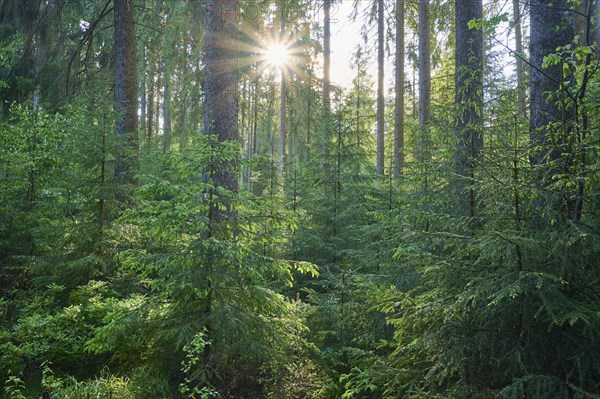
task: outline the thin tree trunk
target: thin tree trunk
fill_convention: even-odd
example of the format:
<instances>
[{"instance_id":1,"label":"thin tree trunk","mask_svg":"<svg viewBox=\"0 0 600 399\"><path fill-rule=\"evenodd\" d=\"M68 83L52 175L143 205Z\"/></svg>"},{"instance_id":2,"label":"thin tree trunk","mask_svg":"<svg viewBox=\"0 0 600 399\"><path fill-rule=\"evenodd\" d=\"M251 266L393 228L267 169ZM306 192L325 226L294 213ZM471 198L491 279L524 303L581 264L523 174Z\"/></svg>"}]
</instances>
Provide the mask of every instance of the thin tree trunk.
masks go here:
<instances>
[{"instance_id":1,"label":"thin tree trunk","mask_svg":"<svg viewBox=\"0 0 600 399\"><path fill-rule=\"evenodd\" d=\"M256 81L254 91L254 105L253 103L254 109L253 125L252 132L252 154L256 155L258 151L257 141L258 119L258 81Z\"/></svg>"},{"instance_id":2,"label":"thin tree trunk","mask_svg":"<svg viewBox=\"0 0 600 399\"><path fill-rule=\"evenodd\" d=\"M189 108L191 101L191 94L187 87L190 81L186 78L190 75L190 70L188 61L189 55L188 46L191 44L186 43L183 50L183 58L184 62L180 62L178 81L182 83L179 86L180 95L179 106L179 121L177 125L177 128L179 132L180 148L187 148L189 137L189 127L188 120Z\"/></svg>"},{"instance_id":3,"label":"thin tree trunk","mask_svg":"<svg viewBox=\"0 0 600 399\"><path fill-rule=\"evenodd\" d=\"M196 86L194 92L194 107L193 111L194 115L204 115L204 105L203 101L205 92L204 87L204 72L203 68L198 67L204 63L203 54L203 50L198 50L197 54L197 58L195 62L196 70L194 75L194 79L196 82ZM199 134L204 131L203 118L196 118L195 129L196 134Z\"/></svg>"},{"instance_id":4,"label":"thin tree trunk","mask_svg":"<svg viewBox=\"0 0 600 399\"><path fill-rule=\"evenodd\" d=\"M150 84L147 96L148 97L147 110L146 137L147 141L151 142L153 136L154 126L154 109L155 89L154 76L153 71L150 71L149 76Z\"/></svg>"},{"instance_id":5,"label":"thin tree trunk","mask_svg":"<svg viewBox=\"0 0 600 399\"><path fill-rule=\"evenodd\" d=\"M100 163L99 190L98 206L99 230L99 251L102 255L103 250L102 249L104 245L104 233L106 221L106 208L105 187L107 179L106 173L107 147L107 139L105 130L102 128L101 135L101 159Z\"/></svg>"},{"instance_id":6,"label":"thin tree trunk","mask_svg":"<svg viewBox=\"0 0 600 399\"><path fill-rule=\"evenodd\" d=\"M418 115L418 94L417 96L418 90L417 77L419 73L418 72L418 62L413 61L412 64L412 86L411 84L412 90L412 115Z\"/></svg>"},{"instance_id":7,"label":"thin tree trunk","mask_svg":"<svg viewBox=\"0 0 600 399\"><path fill-rule=\"evenodd\" d=\"M286 101L286 78L285 73L282 66L281 74L280 99L280 126L279 145L280 171L282 175L285 173L285 167L287 162L286 155L287 122Z\"/></svg>"},{"instance_id":8,"label":"thin tree trunk","mask_svg":"<svg viewBox=\"0 0 600 399\"><path fill-rule=\"evenodd\" d=\"M588 151L585 147L586 139L589 132L589 122L590 112L584 108L577 107L581 111L577 118L577 122L575 138L578 145L582 147L573 158L573 162L576 166L573 169L573 173L579 176L585 176L587 168ZM584 39L579 41L582 46L590 46L594 44L598 47L600 42L594 40L594 35L599 26L598 20L594 18L600 17L600 14L594 14L598 6L598 0L587 0L581 2L580 6L585 5L581 12L585 15L584 22L584 28L580 31ZM584 198L586 187L586 183L585 179L577 178L577 192L575 200L570 200L570 205L574 219L580 221L583 214ZM586 70L582 78L583 85L579 90L577 97L579 104L585 99L589 82L590 72L589 67L592 61L592 54L587 54L585 62ZM593 25L595 20L596 26Z\"/></svg>"},{"instance_id":9,"label":"thin tree trunk","mask_svg":"<svg viewBox=\"0 0 600 399\"><path fill-rule=\"evenodd\" d=\"M241 141L248 143L250 142L248 138L250 133L247 134L246 130L248 101L248 82L245 78L242 85L242 91L240 107L240 117L241 117L239 129L239 136ZM245 152L249 155L248 151Z\"/></svg>"},{"instance_id":10,"label":"thin tree trunk","mask_svg":"<svg viewBox=\"0 0 600 399\"><path fill-rule=\"evenodd\" d=\"M587 18L590 7L589 1L593 0L580 0L579 4L577 4L573 18L575 25L575 34L579 35L581 39L579 43L585 45L585 39L587 35Z\"/></svg>"},{"instance_id":11,"label":"thin tree trunk","mask_svg":"<svg viewBox=\"0 0 600 399\"><path fill-rule=\"evenodd\" d=\"M170 149L172 137L171 118L171 88L170 69L168 66L169 60L165 60L165 64L163 68L163 101L162 105L163 123L163 138L162 142L163 146L163 153L167 152Z\"/></svg>"},{"instance_id":12,"label":"thin tree trunk","mask_svg":"<svg viewBox=\"0 0 600 399\"><path fill-rule=\"evenodd\" d=\"M357 64L356 87L356 109L355 114L356 132L357 144L360 148L361 141L362 127L360 111L361 103L361 94L360 90L361 80L361 73L362 73L360 61L360 52L357 52Z\"/></svg>"},{"instance_id":13,"label":"thin tree trunk","mask_svg":"<svg viewBox=\"0 0 600 399\"><path fill-rule=\"evenodd\" d=\"M515 27L515 37L516 61L517 89L519 112L521 116L527 116L526 91L524 69L522 57L525 56L523 49L522 28L521 20L520 1L518 0L513 0L513 19Z\"/></svg>"},{"instance_id":14,"label":"thin tree trunk","mask_svg":"<svg viewBox=\"0 0 600 399\"><path fill-rule=\"evenodd\" d=\"M591 42L596 44L596 56L600 58L600 0L594 0L592 5L590 8L592 14L592 18L596 23L591 27L590 38Z\"/></svg>"},{"instance_id":15,"label":"thin tree trunk","mask_svg":"<svg viewBox=\"0 0 600 399\"><path fill-rule=\"evenodd\" d=\"M288 131L287 130L287 106L286 101L287 92L286 67L285 65L281 65L280 78L280 115L279 154L279 164L281 176L285 175L287 160L286 147ZM284 38L286 27L286 12L285 8L286 6L285 2L279 2L278 6L280 21L280 30L279 34L280 38Z\"/></svg>"},{"instance_id":16,"label":"thin tree trunk","mask_svg":"<svg viewBox=\"0 0 600 399\"><path fill-rule=\"evenodd\" d=\"M331 14L331 0L324 0L324 47L323 45L324 57L323 98L323 117L322 138L323 168L326 169L328 160L328 134L330 114L331 113L330 96L330 68L331 40L330 22Z\"/></svg>"},{"instance_id":17,"label":"thin tree trunk","mask_svg":"<svg viewBox=\"0 0 600 399\"><path fill-rule=\"evenodd\" d=\"M289 125L288 138L288 153L286 159L288 165L292 164L293 168L297 159L297 142L296 144L298 128L300 123L300 117L296 118L296 111L294 107L290 105L289 110L289 120L288 127Z\"/></svg>"},{"instance_id":18,"label":"thin tree trunk","mask_svg":"<svg viewBox=\"0 0 600 399\"><path fill-rule=\"evenodd\" d=\"M250 139L249 140L250 135L247 131L246 126L247 119L248 97L248 83L247 79L243 79L241 90L242 90L240 104L240 115L239 138L242 145L242 149L246 148L245 149L246 155L246 159L249 159L250 155L249 149ZM248 183L246 179L248 177L247 168L248 167L240 169L240 180L243 185Z\"/></svg>"},{"instance_id":19,"label":"thin tree trunk","mask_svg":"<svg viewBox=\"0 0 600 399\"><path fill-rule=\"evenodd\" d=\"M377 175L384 175L384 155L385 151L384 120L384 42L384 7L383 0L378 0L377 3L378 18L377 16L378 32L378 78L377 101Z\"/></svg>"},{"instance_id":20,"label":"thin tree trunk","mask_svg":"<svg viewBox=\"0 0 600 399\"><path fill-rule=\"evenodd\" d=\"M312 140L311 134L312 114L311 110L312 106L312 69L309 68L308 75L308 82L307 103L307 107L306 130L306 144L307 154L310 158L310 148Z\"/></svg>"},{"instance_id":21,"label":"thin tree trunk","mask_svg":"<svg viewBox=\"0 0 600 399\"><path fill-rule=\"evenodd\" d=\"M250 160L254 152L253 148L254 142L253 144L254 127L256 123L256 117L257 119L256 111L257 103L256 105L257 97L257 84L255 84L253 88L250 85L251 101L251 110L253 118L250 125L250 129L247 129L246 153L246 157L248 161ZM246 168L246 179L247 189L250 190L252 186L251 181L251 177L252 171L250 163L248 162Z\"/></svg>"},{"instance_id":22,"label":"thin tree trunk","mask_svg":"<svg viewBox=\"0 0 600 399\"><path fill-rule=\"evenodd\" d=\"M405 95L404 84L405 67L404 62L405 45L404 44L404 26L405 0L396 0L396 28L395 81L395 99L394 118L395 122L394 129L394 143L393 154L394 158L393 173L396 177L401 175L404 164L404 99Z\"/></svg>"},{"instance_id":23,"label":"thin tree trunk","mask_svg":"<svg viewBox=\"0 0 600 399\"><path fill-rule=\"evenodd\" d=\"M162 102L164 98L163 95L165 93L161 93L161 88L163 88L163 75L161 72L159 65L156 65L156 76L155 89L154 91L155 95L154 106L154 110L153 114L154 116L155 136L158 137L159 133L161 133L164 128L164 118L163 120L163 124L161 127L161 112Z\"/></svg>"},{"instance_id":24,"label":"thin tree trunk","mask_svg":"<svg viewBox=\"0 0 600 399\"><path fill-rule=\"evenodd\" d=\"M142 42L141 51L141 59L140 82L140 130L143 137L146 128L146 113L147 101L146 97L147 93L146 86L146 46ZM145 2L143 2L141 7L143 7Z\"/></svg>"},{"instance_id":25,"label":"thin tree trunk","mask_svg":"<svg viewBox=\"0 0 600 399\"><path fill-rule=\"evenodd\" d=\"M430 39L430 9L429 0L419 0L419 142L418 147L419 161L423 163L429 161L429 128L431 116L430 112L431 94Z\"/></svg>"},{"instance_id":26,"label":"thin tree trunk","mask_svg":"<svg viewBox=\"0 0 600 399\"><path fill-rule=\"evenodd\" d=\"M145 135L146 127L147 100L146 95L147 95L146 78L146 68L147 64L146 57L146 45L142 40L141 47L141 67L139 75L140 85L140 130L142 137ZM145 11L146 4L146 0L141 0L141 7L142 11Z\"/></svg>"}]
</instances>

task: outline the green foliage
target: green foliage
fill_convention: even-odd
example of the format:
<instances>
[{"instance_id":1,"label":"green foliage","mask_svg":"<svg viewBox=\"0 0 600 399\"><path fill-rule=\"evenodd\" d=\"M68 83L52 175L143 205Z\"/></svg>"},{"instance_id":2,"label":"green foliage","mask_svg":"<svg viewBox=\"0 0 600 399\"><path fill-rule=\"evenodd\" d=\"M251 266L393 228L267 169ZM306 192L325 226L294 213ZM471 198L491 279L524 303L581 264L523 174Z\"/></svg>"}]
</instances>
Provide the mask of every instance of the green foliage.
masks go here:
<instances>
[{"instance_id":1,"label":"green foliage","mask_svg":"<svg viewBox=\"0 0 600 399\"><path fill-rule=\"evenodd\" d=\"M304 345L300 337L305 328L296 305L277 292L292 285L296 272L317 275L316 267L306 262L296 262L275 258L278 238L264 235L264 231L284 230L294 223L284 216L274 213L249 194L237 197L202 176L208 165L234 159L238 149L234 146L220 147L212 137L204 137L190 150L182 154L166 154L162 177L143 176L136 208L126 211L115 226L115 234L122 247L118 255L121 273L135 277L139 291L115 302L107 324L95 331L95 337L88 344L88 349L98 353L116 353L120 357L144 363L146 359L159 359L164 356L183 361L185 372L194 377L199 368L205 375L205 380L225 395L220 384L227 377L235 390L235 378L245 381L256 379L261 364L285 363L286 353ZM211 353L209 364L197 364L189 359L190 353L200 350L198 338L203 330L212 344L203 350ZM225 219L216 219L214 210L225 210L225 201L232 202L232 213ZM188 387L185 394L207 396L209 391ZM151 362L154 366L171 373L179 372L171 365ZM182 357L188 347L188 361Z\"/></svg>"},{"instance_id":2,"label":"green foliage","mask_svg":"<svg viewBox=\"0 0 600 399\"><path fill-rule=\"evenodd\" d=\"M530 149L525 144L527 136L513 120L513 138L504 130L511 124L506 113L499 113L488 134L492 141L478 166L477 195L480 212L475 221L452 213L439 201L433 212L428 214L426 228L420 229L411 222L414 216L403 215L404 225L399 223L397 255L420 273L414 287L389 287L379 299L377 308L389 315L389 321L395 328L394 339L388 343L395 350L388 359L392 377L387 380L384 397L529 398L564 397L595 397L598 393L599 352L595 343L598 338L597 293L588 282L596 281L600 269L597 260L597 226L600 221L596 205L588 206L580 219L568 212L570 199L583 194L583 203L592 204L595 187L589 184L591 176L574 169L562 169L572 151L590 151L583 133L580 146L562 147L565 157L553 163L532 167L529 160ZM581 134L581 127L571 122L553 126L562 137ZM587 158L586 170L596 170L596 155ZM574 180L587 181L585 190L576 193ZM583 106L577 118L593 123ZM451 198L451 188L444 194Z\"/></svg>"},{"instance_id":3,"label":"green foliage","mask_svg":"<svg viewBox=\"0 0 600 399\"><path fill-rule=\"evenodd\" d=\"M51 393L51 398L71 398L75 399L92 397L103 398L111 398L136 399L142 397L136 394L135 387L133 387L131 381L124 377L119 377L111 373L107 370L98 377L89 380L79 381L72 377L68 376L60 376L56 374L46 365L43 371L43 378L42 383L46 390Z\"/></svg>"},{"instance_id":4,"label":"green foliage","mask_svg":"<svg viewBox=\"0 0 600 399\"><path fill-rule=\"evenodd\" d=\"M208 399L218 397L218 392L212 386L207 376L203 371L206 371L200 365L201 360L206 350L206 346L211 344L205 341L203 333L198 333L189 344L185 346L183 350L186 354L186 358L182 363L182 370L186 375L184 382L180 384L179 392L187 397L194 399Z\"/></svg>"},{"instance_id":5,"label":"green foliage","mask_svg":"<svg viewBox=\"0 0 600 399\"><path fill-rule=\"evenodd\" d=\"M9 375L8 379L5 383L4 392L6 399L26 399L26 396L22 393L25 389L25 383L19 376Z\"/></svg>"},{"instance_id":6,"label":"green foliage","mask_svg":"<svg viewBox=\"0 0 600 399\"><path fill-rule=\"evenodd\" d=\"M320 115L320 96L315 71L319 34L308 18L318 3L297 2L271 7L268 1L241 4L242 48L249 53L255 39L278 29L274 13L282 11L308 62L292 68L287 96L289 164L279 173L276 145L278 95L273 77L252 63L239 69L247 84L240 94L240 134L246 147L193 134L202 130L203 46L202 7L196 2L146 0L138 4L139 78L145 90L145 120L140 122L140 173L137 186L120 186L113 177L118 148L113 137L112 39L110 3L103 1L56 3L24 1L4 3L0 24L0 98L18 101L6 103L0 141L0 389L6 398L36 397L46 388L53 398L266 398L271 399L520 398L597 397L600 393L599 257L600 241L598 127L599 92L597 48L581 38L547 56L543 67L559 66L562 71L561 91L545 95L575 117L545 125L548 141L534 149L529 143L528 121L518 114L513 84L504 72L506 59L491 44L486 54L485 91L485 148L474 163L475 217L457 211L462 194L452 165L456 144L452 128L460 105L451 104L455 87L451 35L439 35L452 25L451 2L433 2L432 11L439 40L432 55L434 67L430 135L420 144L415 110L407 104L404 176L375 177L374 105L368 58L359 48L351 66L357 71L350 90L335 90L328 127ZM469 22L470 29L482 29L492 43L509 14L491 12L490 19ZM228 190L217 183L224 172L240 180L239 191ZM407 6L407 27L414 30L415 2ZM266 18L245 22L251 10ZM416 159L419 146L431 156ZM407 81L407 98L417 90ZM540 153L549 155L540 162L532 162Z\"/></svg>"},{"instance_id":7,"label":"green foliage","mask_svg":"<svg viewBox=\"0 0 600 399\"><path fill-rule=\"evenodd\" d=\"M106 288L106 282L93 281L87 286L89 279L103 279L110 264L103 227L110 213L108 166L101 174L101 163L107 162L110 140L103 140L101 121L96 113L77 106L65 108L63 113L51 114L39 107L35 110L23 105L15 105L11 110L11 122L0 134L1 148L0 157L4 173L0 178L1 215L0 220L0 262L3 266L0 288L3 298L3 321L0 334L4 351L0 361L0 373L4 379L6 370L36 370L43 361L51 361L78 374L86 374L90 370L81 366L94 367L95 361L83 351L91 333L103 320L103 313L93 308L98 293L115 294ZM102 217L98 204L105 199L106 205Z\"/></svg>"},{"instance_id":8,"label":"green foliage","mask_svg":"<svg viewBox=\"0 0 600 399\"><path fill-rule=\"evenodd\" d=\"M367 398L372 396L379 388L373 383L373 379L368 370L362 370L358 367L354 367L349 374L345 374L340 377L340 382L344 383L345 391L341 398L346 399L358 398L363 397Z\"/></svg>"}]
</instances>

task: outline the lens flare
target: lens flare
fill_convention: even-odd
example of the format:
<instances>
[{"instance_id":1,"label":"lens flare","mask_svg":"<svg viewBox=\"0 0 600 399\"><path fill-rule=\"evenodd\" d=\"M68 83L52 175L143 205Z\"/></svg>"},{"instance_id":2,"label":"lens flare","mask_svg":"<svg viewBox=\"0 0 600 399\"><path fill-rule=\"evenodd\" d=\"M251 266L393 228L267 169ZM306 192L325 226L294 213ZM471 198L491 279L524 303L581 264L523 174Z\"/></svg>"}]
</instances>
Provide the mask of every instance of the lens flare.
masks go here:
<instances>
[{"instance_id":1,"label":"lens flare","mask_svg":"<svg viewBox=\"0 0 600 399\"><path fill-rule=\"evenodd\" d=\"M265 54L265 58L268 63L275 67L279 68L285 65L288 61L288 54L287 49L283 46L279 44L272 44L266 49Z\"/></svg>"}]
</instances>

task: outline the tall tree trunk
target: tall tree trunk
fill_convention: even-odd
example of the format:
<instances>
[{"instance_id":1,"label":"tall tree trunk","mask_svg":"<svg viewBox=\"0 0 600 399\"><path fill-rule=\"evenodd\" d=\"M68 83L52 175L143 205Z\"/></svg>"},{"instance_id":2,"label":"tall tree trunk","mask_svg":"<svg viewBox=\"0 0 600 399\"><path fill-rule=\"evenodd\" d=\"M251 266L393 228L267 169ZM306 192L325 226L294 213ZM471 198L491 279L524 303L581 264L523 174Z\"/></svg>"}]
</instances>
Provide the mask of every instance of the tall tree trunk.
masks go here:
<instances>
[{"instance_id":1,"label":"tall tree trunk","mask_svg":"<svg viewBox=\"0 0 600 399\"><path fill-rule=\"evenodd\" d=\"M429 0L419 0L419 91L419 136L418 153L420 162L425 162L429 161L429 128L431 116L430 110L431 94L430 39L430 7Z\"/></svg>"},{"instance_id":2,"label":"tall tree trunk","mask_svg":"<svg viewBox=\"0 0 600 399\"><path fill-rule=\"evenodd\" d=\"M239 129L239 137L241 142L249 143L249 141L246 127L247 121L248 97L248 83L247 79L243 79L240 109L240 117L241 117ZM246 148L246 152L249 156L248 148Z\"/></svg>"},{"instance_id":3,"label":"tall tree trunk","mask_svg":"<svg viewBox=\"0 0 600 399\"><path fill-rule=\"evenodd\" d=\"M204 131L206 135L216 135L220 143L238 140L238 113L237 88L238 84L237 67L237 53L233 45L235 43L237 30L235 17L237 12L237 0L207 0L205 12L205 24L206 28L205 41L205 77ZM233 164L220 164L218 168L212 165L211 173L215 186L224 188L232 192L237 192L238 188L237 175ZM230 204L224 199L224 204L227 208Z\"/></svg>"},{"instance_id":4,"label":"tall tree trunk","mask_svg":"<svg viewBox=\"0 0 600 399\"><path fill-rule=\"evenodd\" d=\"M384 40L384 4L383 0L378 0L377 3L378 18L377 16L378 32L378 78L377 101L377 175L384 175L384 162L385 144L384 127L385 123L384 118Z\"/></svg>"},{"instance_id":5,"label":"tall tree trunk","mask_svg":"<svg viewBox=\"0 0 600 399\"><path fill-rule=\"evenodd\" d=\"M164 154L166 152L170 149L172 137L171 105L171 88L170 69L168 63L171 61L166 59L163 68L163 100L162 104L163 126L163 133L162 142L163 146L162 150Z\"/></svg>"},{"instance_id":6,"label":"tall tree trunk","mask_svg":"<svg viewBox=\"0 0 600 399\"><path fill-rule=\"evenodd\" d=\"M355 84L356 90L355 120L356 128L356 133L357 145L360 150L361 143L362 125L361 111L361 74L362 73L360 59L361 61L361 52L360 47L357 51L357 65L356 86Z\"/></svg>"},{"instance_id":7,"label":"tall tree trunk","mask_svg":"<svg viewBox=\"0 0 600 399\"><path fill-rule=\"evenodd\" d=\"M246 159L249 160L250 156L250 150L249 146L250 142L250 135L247 131L246 126L247 122L248 96L248 80L244 78L241 88L240 111L240 123L238 131L239 131L239 139L242 144L242 150L245 150L246 155ZM240 182L248 187L248 180L245 179L249 176L248 172L248 167L244 167L246 168L240 170Z\"/></svg>"},{"instance_id":8,"label":"tall tree trunk","mask_svg":"<svg viewBox=\"0 0 600 399\"><path fill-rule=\"evenodd\" d=\"M574 107L565 105L570 101L564 83L562 63L543 68L542 64L545 56L556 52L558 47L572 43L575 33L573 17L568 0L532 0L530 7L530 63L531 67L530 90L531 94L530 111L530 140L533 147L530 157L532 164L541 166L539 180L542 186L549 185L559 176L573 176L573 160L575 155L573 145L576 141L576 136L573 130L573 121L575 117ZM577 218L580 213L577 200L583 198L583 189L578 187L571 191L567 185L561 196L551 195L538 204L541 208L554 210L563 221ZM553 96L548 98L548 92ZM579 168L583 169L584 162Z\"/></svg>"},{"instance_id":9,"label":"tall tree trunk","mask_svg":"<svg viewBox=\"0 0 600 399\"><path fill-rule=\"evenodd\" d=\"M120 149L115 162L115 176L118 182L125 183L136 183L134 178L139 167L137 126L138 122L137 113L138 109L137 105L136 58L135 18L134 7L135 0L114 0L114 36L115 58L115 93L114 97L116 117L115 125L118 144Z\"/></svg>"},{"instance_id":10,"label":"tall tree trunk","mask_svg":"<svg viewBox=\"0 0 600 399\"><path fill-rule=\"evenodd\" d=\"M395 90L394 127L394 140L393 155L394 159L393 170L394 176L401 176L404 162L404 99L405 95L404 84L405 67L404 60L405 47L404 42L404 26L405 0L396 0L396 17L395 68Z\"/></svg>"},{"instance_id":11,"label":"tall tree trunk","mask_svg":"<svg viewBox=\"0 0 600 399\"><path fill-rule=\"evenodd\" d=\"M156 138L161 131L161 112L162 102L164 98L164 92L160 89L163 88L163 74L159 65L157 64L155 65L156 71L155 79L156 77L155 87L154 94L155 92L154 107L154 113L153 111L154 119L153 123L154 125L154 131ZM164 118L163 120L162 128L164 129Z\"/></svg>"},{"instance_id":12,"label":"tall tree trunk","mask_svg":"<svg viewBox=\"0 0 600 399\"><path fill-rule=\"evenodd\" d=\"M282 176L285 174L287 161L286 148L287 137L288 133L287 128L287 108L286 99L287 92L286 69L286 65L281 65L280 78L281 82L280 91L280 119L279 150L280 172ZM285 2L279 2L278 7L280 22L280 30L279 34L280 40L283 40L286 28L286 6Z\"/></svg>"},{"instance_id":13,"label":"tall tree trunk","mask_svg":"<svg viewBox=\"0 0 600 399\"><path fill-rule=\"evenodd\" d=\"M596 22L591 26L590 38L591 42L596 44L596 56L600 58L600 0L594 0L590 10L592 14L592 20Z\"/></svg>"},{"instance_id":14,"label":"tall tree trunk","mask_svg":"<svg viewBox=\"0 0 600 399\"><path fill-rule=\"evenodd\" d=\"M483 104L483 33L481 29L469 29L469 20L481 20L483 16L482 0L472 0L456 2L455 13L456 44L455 61L455 103L458 108L456 113L455 126L455 131L457 138L457 146L455 158L457 176L462 176L460 187L459 198L464 198L465 187L468 195L468 202L460 207L467 210L470 217L474 217L476 213L475 193L473 185L475 180L475 170L483 145L483 118L482 114Z\"/></svg>"},{"instance_id":15,"label":"tall tree trunk","mask_svg":"<svg viewBox=\"0 0 600 399\"><path fill-rule=\"evenodd\" d=\"M418 72L418 63L413 60L412 65L412 86L411 84L412 91L412 114L414 115L418 115L418 94L417 96L418 90L417 77L419 73Z\"/></svg>"},{"instance_id":16,"label":"tall tree trunk","mask_svg":"<svg viewBox=\"0 0 600 399\"><path fill-rule=\"evenodd\" d=\"M247 129L246 156L248 161L251 159L254 152L253 146L254 126L256 123L257 114L256 116L257 98L257 84L255 83L254 85L250 85L250 89L249 89L251 97L250 104L251 106L249 112L252 112L252 117L249 117L250 121L249 124L249 129ZM248 162L246 166L246 179L247 189L251 190L252 185L251 180L252 171L250 163Z\"/></svg>"},{"instance_id":17,"label":"tall tree trunk","mask_svg":"<svg viewBox=\"0 0 600 399\"><path fill-rule=\"evenodd\" d=\"M590 9L590 1L594 0L580 0L579 4L577 4L573 18L575 25L575 34L580 36L580 40L579 43L585 45L585 39L587 35L587 19Z\"/></svg>"},{"instance_id":18,"label":"tall tree trunk","mask_svg":"<svg viewBox=\"0 0 600 399\"><path fill-rule=\"evenodd\" d=\"M287 90L286 85L286 78L283 66L281 71L280 102L280 126L279 145L280 171L282 175L285 173L285 167L287 162L286 155L287 124L286 94Z\"/></svg>"},{"instance_id":19,"label":"tall tree trunk","mask_svg":"<svg viewBox=\"0 0 600 399\"><path fill-rule=\"evenodd\" d=\"M563 81L561 65L556 65L546 68L542 67L544 57L555 52L558 47L571 43L574 36L574 25L572 21L572 14L569 10L570 6L567 0L532 0L530 7L530 88L531 96L530 113L531 117L530 130L530 138L533 145L539 147L532 156L532 163L540 164L550 160L560 159L561 151L559 147L561 141L560 137L554 137L556 132L547 129L548 123L566 121L571 119L572 111L558 108L556 99L547 101L547 93L557 93L561 88L561 82Z\"/></svg>"},{"instance_id":20,"label":"tall tree trunk","mask_svg":"<svg viewBox=\"0 0 600 399\"><path fill-rule=\"evenodd\" d=\"M146 77L146 49L145 44L142 44L141 49L141 58L140 81L140 131L143 137L146 129L146 115L147 101L146 94L147 96Z\"/></svg>"},{"instance_id":21,"label":"tall tree trunk","mask_svg":"<svg viewBox=\"0 0 600 399\"><path fill-rule=\"evenodd\" d=\"M183 149L187 147L189 131L188 117L190 104L190 99L192 91L188 87L192 85L189 77L193 74L190 67L189 58L189 50L193 44L188 38L182 38L183 48L181 49L182 55L177 64L177 77L173 81L176 85L174 92L179 94L174 103L178 108L175 125L175 130L178 134L179 148ZM188 37L191 37L192 32L188 32Z\"/></svg>"},{"instance_id":22,"label":"tall tree trunk","mask_svg":"<svg viewBox=\"0 0 600 399\"><path fill-rule=\"evenodd\" d=\"M140 131L143 137L145 133L146 127L147 98L146 97L147 93L146 78L146 67L147 63L146 56L146 45L142 40L141 47L141 66L139 75L140 93ZM141 0L141 6L142 12L145 12L146 0Z\"/></svg>"},{"instance_id":23,"label":"tall tree trunk","mask_svg":"<svg viewBox=\"0 0 600 399\"><path fill-rule=\"evenodd\" d=\"M252 139L252 154L255 155L258 153L257 130L258 132L258 109L259 111L258 102L259 104L258 97L259 99L258 90L258 79L255 83L254 91L253 116Z\"/></svg>"},{"instance_id":24,"label":"tall tree trunk","mask_svg":"<svg viewBox=\"0 0 600 399\"><path fill-rule=\"evenodd\" d=\"M308 81L307 102L307 106L306 129L306 144L307 154L310 158L310 149L312 141L311 133L312 115L311 111L312 103L312 70L313 69L309 68L308 75Z\"/></svg>"},{"instance_id":25,"label":"tall tree trunk","mask_svg":"<svg viewBox=\"0 0 600 399\"><path fill-rule=\"evenodd\" d=\"M513 20L515 27L515 38L516 60L517 90L519 113L522 117L527 115L526 92L523 57L525 57L523 49L522 28L521 19L520 0L513 0Z\"/></svg>"},{"instance_id":26,"label":"tall tree trunk","mask_svg":"<svg viewBox=\"0 0 600 399\"><path fill-rule=\"evenodd\" d=\"M148 75L150 84L148 89L147 98L147 107L146 138L147 142L151 142L153 136L154 126L154 111L155 87L154 76L153 71L149 71Z\"/></svg>"},{"instance_id":27,"label":"tall tree trunk","mask_svg":"<svg viewBox=\"0 0 600 399\"><path fill-rule=\"evenodd\" d=\"M330 18L331 18L331 0L324 0L324 35L323 42L324 59L323 96L323 116L322 139L323 166L326 170L328 159L328 133L330 121L331 106L330 103L330 65L331 43Z\"/></svg>"},{"instance_id":28,"label":"tall tree trunk","mask_svg":"<svg viewBox=\"0 0 600 399\"><path fill-rule=\"evenodd\" d=\"M204 74L204 134L218 139L217 151L206 172L207 176L212 182L212 187L208 193L209 206L207 231L204 232L205 238L230 239L232 233L227 227L228 223L223 224L219 222L230 220L235 214L231 207L231 193L238 193L238 181L237 160L219 159L220 144L238 140L238 97L237 52L234 46L237 34L236 16L238 11L238 0L207 0L205 7L205 51ZM208 317L213 311L213 298L214 294L212 256L210 256L206 264L207 274L207 290L203 313ZM205 366L209 368L213 357L211 346L206 345L203 355ZM211 339L213 324L208 322L206 328L207 336ZM221 189L227 190L229 194L222 195Z\"/></svg>"}]
</instances>

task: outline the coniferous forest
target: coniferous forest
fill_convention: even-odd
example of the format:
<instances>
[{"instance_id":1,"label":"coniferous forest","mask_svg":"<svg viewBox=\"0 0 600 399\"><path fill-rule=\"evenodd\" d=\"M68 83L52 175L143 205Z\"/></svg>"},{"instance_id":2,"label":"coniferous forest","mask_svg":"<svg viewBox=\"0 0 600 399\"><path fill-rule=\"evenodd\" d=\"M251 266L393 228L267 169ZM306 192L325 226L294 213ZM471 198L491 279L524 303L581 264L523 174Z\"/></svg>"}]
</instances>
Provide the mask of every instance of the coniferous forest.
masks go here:
<instances>
[{"instance_id":1,"label":"coniferous forest","mask_svg":"<svg viewBox=\"0 0 600 399\"><path fill-rule=\"evenodd\" d=\"M600 398L600 0L0 0L0 397L8 399L167 398L223 399ZM340 61L342 39L334 33L352 25L359 34L351 59Z\"/></svg>"}]
</instances>

